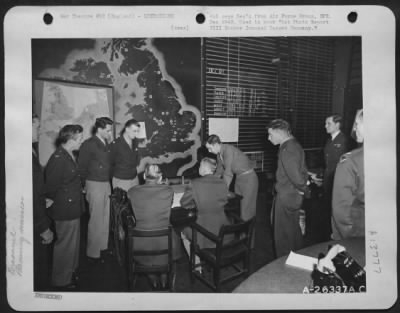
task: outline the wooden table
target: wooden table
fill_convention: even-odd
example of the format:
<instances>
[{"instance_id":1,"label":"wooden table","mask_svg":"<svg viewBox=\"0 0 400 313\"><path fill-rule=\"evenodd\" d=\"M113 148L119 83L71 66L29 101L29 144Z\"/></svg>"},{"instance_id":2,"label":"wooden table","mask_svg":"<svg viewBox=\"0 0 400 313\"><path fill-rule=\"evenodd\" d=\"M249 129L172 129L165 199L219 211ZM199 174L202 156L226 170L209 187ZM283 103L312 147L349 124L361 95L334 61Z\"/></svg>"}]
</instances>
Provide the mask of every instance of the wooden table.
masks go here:
<instances>
[{"instance_id":1,"label":"wooden table","mask_svg":"<svg viewBox=\"0 0 400 313\"><path fill-rule=\"evenodd\" d=\"M227 214L232 212L240 216L240 201L243 197L232 192L229 192L228 197L228 202L225 206L225 211ZM188 184L172 184L170 185L174 190L174 197L181 196L186 190L188 186ZM195 218L194 220L190 218L188 219L188 223L182 223L180 220L178 224L177 224L172 217L171 222L175 229L179 231L180 231L185 227L190 226L191 223L195 221ZM180 207L176 208L177 207L173 207L171 210L177 209L181 209ZM178 203L175 198L173 203ZM179 225L179 227L176 226Z\"/></svg>"},{"instance_id":2,"label":"wooden table","mask_svg":"<svg viewBox=\"0 0 400 313\"><path fill-rule=\"evenodd\" d=\"M275 260L261 268L238 286L233 292L236 293L303 293L304 290L311 285L311 273L312 272L285 264L287 256L285 256ZM347 239L339 241L331 241L318 244L296 251L296 253L318 258L319 253L326 253L329 245L339 244L345 247L352 257L363 267L365 266L365 242L364 238L356 238L352 239Z\"/></svg>"}]
</instances>

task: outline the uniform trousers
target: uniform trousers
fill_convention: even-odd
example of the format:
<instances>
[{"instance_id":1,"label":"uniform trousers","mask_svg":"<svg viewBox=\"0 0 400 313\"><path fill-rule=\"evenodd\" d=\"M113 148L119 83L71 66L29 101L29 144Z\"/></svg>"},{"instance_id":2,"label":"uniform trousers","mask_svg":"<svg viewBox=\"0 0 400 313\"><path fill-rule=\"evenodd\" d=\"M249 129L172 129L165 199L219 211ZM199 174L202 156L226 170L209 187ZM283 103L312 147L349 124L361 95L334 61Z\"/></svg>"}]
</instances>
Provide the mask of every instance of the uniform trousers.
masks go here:
<instances>
[{"instance_id":1,"label":"uniform trousers","mask_svg":"<svg viewBox=\"0 0 400 313\"><path fill-rule=\"evenodd\" d=\"M300 217L300 210L303 200L303 196L297 193L298 192L283 193L278 192L275 198L274 213L274 236L276 255L277 258L288 254L292 251L295 251L302 248L302 235L299 221Z\"/></svg>"},{"instance_id":2,"label":"uniform trousers","mask_svg":"<svg viewBox=\"0 0 400 313\"><path fill-rule=\"evenodd\" d=\"M34 251L33 249L34 257L34 290L39 291L48 289L49 281L49 260L50 254L49 245L41 243L43 239L39 234L35 232L34 235Z\"/></svg>"},{"instance_id":3,"label":"uniform trousers","mask_svg":"<svg viewBox=\"0 0 400 313\"><path fill-rule=\"evenodd\" d=\"M57 238L54 244L53 257L52 280L52 286L64 286L71 283L73 273L77 270L79 262L80 234L80 218L72 220L55 220L56 234Z\"/></svg>"},{"instance_id":4,"label":"uniform trousers","mask_svg":"<svg viewBox=\"0 0 400 313\"><path fill-rule=\"evenodd\" d=\"M127 191L131 188L139 184L138 176L137 176L133 179L121 179L114 177L113 176L112 181L113 189L114 189L118 187L126 191Z\"/></svg>"},{"instance_id":5,"label":"uniform trousers","mask_svg":"<svg viewBox=\"0 0 400 313\"><path fill-rule=\"evenodd\" d=\"M86 180L86 197L89 204L89 213L90 215L88 225L88 231L87 248L86 253L88 257L96 258L100 257L101 250L106 250L108 246L110 212L110 202L111 188L109 182L103 182Z\"/></svg>"},{"instance_id":6,"label":"uniform trousers","mask_svg":"<svg viewBox=\"0 0 400 313\"><path fill-rule=\"evenodd\" d=\"M245 221L246 221L256 216L257 201L258 189L258 179L257 175L254 171L250 171L250 172L239 175L236 176L235 185L235 193L241 195L242 197L240 205L240 217ZM251 248L254 248L255 242L255 228L254 226L252 237Z\"/></svg>"}]
</instances>

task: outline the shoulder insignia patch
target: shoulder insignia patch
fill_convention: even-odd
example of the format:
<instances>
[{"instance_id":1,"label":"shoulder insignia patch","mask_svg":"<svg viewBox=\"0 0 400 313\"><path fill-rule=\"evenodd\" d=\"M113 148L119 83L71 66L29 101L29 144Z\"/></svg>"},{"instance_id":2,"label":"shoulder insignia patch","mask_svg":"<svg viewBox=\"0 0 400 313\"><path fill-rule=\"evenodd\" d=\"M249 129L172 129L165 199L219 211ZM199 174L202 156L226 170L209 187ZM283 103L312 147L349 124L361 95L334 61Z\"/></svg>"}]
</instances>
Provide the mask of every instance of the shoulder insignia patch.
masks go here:
<instances>
[{"instance_id":1,"label":"shoulder insignia patch","mask_svg":"<svg viewBox=\"0 0 400 313\"><path fill-rule=\"evenodd\" d=\"M343 154L340 158L340 162L342 162L346 160L351 154L351 152L350 152Z\"/></svg>"}]
</instances>

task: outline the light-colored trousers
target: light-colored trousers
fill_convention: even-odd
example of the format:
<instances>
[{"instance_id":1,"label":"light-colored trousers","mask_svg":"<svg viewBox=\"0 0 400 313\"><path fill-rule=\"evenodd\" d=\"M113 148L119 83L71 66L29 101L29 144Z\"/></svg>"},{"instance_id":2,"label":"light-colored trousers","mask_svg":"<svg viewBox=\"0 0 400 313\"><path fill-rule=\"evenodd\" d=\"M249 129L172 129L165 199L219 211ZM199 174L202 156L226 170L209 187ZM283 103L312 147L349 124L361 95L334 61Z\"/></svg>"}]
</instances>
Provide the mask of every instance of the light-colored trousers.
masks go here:
<instances>
[{"instance_id":1,"label":"light-colored trousers","mask_svg":"<svg viewBox=\"0 0 400 313\"><path fill-rule=\"evenodd\" d=\"M246 221L250 219L256 215L257 200L258 188L258 179L257 175L253 170L251 172L244 174L236 176L235 187L235 193L240 195L243 197L240 204L241 206L241 218Z\"/></svg>"},{"instance_id":2,"label":"light-colored trousers","mask_svg":"<svg viewBox=\"0 0 400 313\"><path fill-rule=\"evenodd\" d=\"M79 260L80 238L80 218L72 220L56 220L55 223L57 239L54 244L53 257L52 277L51 278L53 286L64 286L72 282L72 274L78 268Z\"/></svg>"},{"instance_id":3,"label":"light-colored trousers","mask_svg":"<svg viewBox=\"0 0 400 313\"><path fill-rule=\"evenodd\" d=\"M113 189L114 189L118 187L126 191L126 192L131 188L139 184L138 176L137 176L133 179L121 179L114 177L113 176L112 181Z\"/></svg>"},{"instance_id":4,"label":"light-colored trousers","mask_svg":"<svg viewBox=\"0 0 400 313\"><path fill-rule=\"evenodd\" d=\"M253 171L245 174L236 176L235 187L235 193L240 195L243 197L240 204L241 211L240 217L245 221L246 221L256 216L257 201L258 189L258 178L257 174ZM253 231L251 244L251 248L255 248L255 228L254 226Z\"/></svg>"},{"instance_id":5,"label":"light-colored trousers","mask_svg":"<svg viewBox=\"0 0 400 313\"><path fill-rule=\"evenodd\" d=\"M88 257L96 258L100 257L101 250L106 250L108 246L109 229L110 211L110 202L111 188L109 182L101 182L86 180L86 198L89 204L89 214L90 214L88 226L88 231L87 248L86 252Z\"/></svg>"}]
</instances>

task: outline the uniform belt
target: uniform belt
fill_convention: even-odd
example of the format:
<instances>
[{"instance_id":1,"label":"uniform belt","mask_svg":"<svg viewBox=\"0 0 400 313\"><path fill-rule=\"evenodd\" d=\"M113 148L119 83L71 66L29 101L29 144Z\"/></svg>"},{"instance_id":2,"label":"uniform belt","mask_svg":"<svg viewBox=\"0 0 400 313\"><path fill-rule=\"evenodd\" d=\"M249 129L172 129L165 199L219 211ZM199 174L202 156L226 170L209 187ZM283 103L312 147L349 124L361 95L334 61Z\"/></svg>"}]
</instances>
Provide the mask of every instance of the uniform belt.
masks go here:
<instances>
[{"instance_id":1,"label":"uniform belt","mask_svg":"<svg viewBox=\"0 0 400 313\"><path fill-rule=\"evenodd\" d=\"M243 172L238 175L239 176L251 173L252 172L254 172L254 169L250 169L248 170Z\"/></svg>"}]
</instances>

